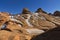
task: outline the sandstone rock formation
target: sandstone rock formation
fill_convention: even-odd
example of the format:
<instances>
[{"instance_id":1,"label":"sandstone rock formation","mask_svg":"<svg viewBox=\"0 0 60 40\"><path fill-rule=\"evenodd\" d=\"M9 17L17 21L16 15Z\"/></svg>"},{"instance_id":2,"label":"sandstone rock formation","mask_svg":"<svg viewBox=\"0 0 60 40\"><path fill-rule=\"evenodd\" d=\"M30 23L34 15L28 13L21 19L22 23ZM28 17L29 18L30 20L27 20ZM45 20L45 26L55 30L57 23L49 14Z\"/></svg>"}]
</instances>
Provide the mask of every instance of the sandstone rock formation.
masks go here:
<instances>
[{"instance_id":1,"label":"sandstone rock formation","mask_svg":"<svg viewBox=\"0 0 60 40\"><path fill-rule=\"evenodd\" d=\"M60 18L57 14L57 16L47 14L47 12L43 11L40 7L35 13L31 13L27 8L24 8L22 12L22 14L14 15L10 15L9 13L5 12L0 12L0 40L31 40L32 38L36 39L34 37L38 36L39 35L46 33L44 32L48 32L48 31L60 26Z\"/></svg>"}]
</instances>

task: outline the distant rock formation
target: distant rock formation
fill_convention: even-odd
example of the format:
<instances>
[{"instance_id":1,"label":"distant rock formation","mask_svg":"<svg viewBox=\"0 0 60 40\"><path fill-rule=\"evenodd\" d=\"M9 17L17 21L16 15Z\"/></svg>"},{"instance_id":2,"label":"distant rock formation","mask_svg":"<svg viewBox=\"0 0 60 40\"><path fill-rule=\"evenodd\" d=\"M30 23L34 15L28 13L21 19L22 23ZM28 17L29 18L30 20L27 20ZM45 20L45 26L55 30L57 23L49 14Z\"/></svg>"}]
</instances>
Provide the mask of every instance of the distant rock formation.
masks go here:
<instances>
[{"instance_id":1,"label":"distant rock formation","mask_svg":"<svg viewBox=\"0 0 60 40\"><path fill-rule=\"evenodd\" d=\"M38 8L36 12L38 13L40 12L47 13L41 9L43 8Z\"/></svg>"},{"instance_id":2,"label":"distant rock formation","mask_svg":"<svg viewBox=\"0 0 60 40\"><path fill-rule=\"evenodd\" d=\"M49 13L49 15L52 15L52 13Z\"/></svg>"},{"instance_id":3,"label":"distant rock formation","mask_svg":"<svg viewBox=\"0 0 60 40\"><path fill-rule=\"evenodd\" d=\"M60 11L55 11L53 15L56 16L60 16Z\"/></svg>"},{"instance_id":4,"label":"distant rock formation","mask_svg":"<svg viewBox=\"0 0 60 40\"><path fill-rule=\"evenodd\" d=\"M29 8L23 8L22 13L23 14L31 14L31 12L27 9Z\"/></svg>"}]
</instances>

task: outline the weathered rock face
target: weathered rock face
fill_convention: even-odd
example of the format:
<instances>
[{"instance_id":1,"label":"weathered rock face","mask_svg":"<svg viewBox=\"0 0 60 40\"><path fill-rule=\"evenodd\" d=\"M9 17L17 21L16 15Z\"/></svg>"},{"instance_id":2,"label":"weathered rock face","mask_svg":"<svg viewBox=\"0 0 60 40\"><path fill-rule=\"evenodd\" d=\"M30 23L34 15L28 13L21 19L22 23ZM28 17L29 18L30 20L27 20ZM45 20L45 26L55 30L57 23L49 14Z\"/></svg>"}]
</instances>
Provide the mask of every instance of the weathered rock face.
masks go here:
<instances>
[{"instance_id":1,"label":"weathered rock face","mask_svg":"<svg viewBox=\"0 0 60 40\"><path fill-rule=\"evenodd\" d=\"M3 30L1 31L0 32L0 40L20 40L20 35L16 33L11 32Z\"/></svg>"},{"instance_id":2,"label":"weathered rock face","mask_svg":"<svg viewBox=\"0 0 60 40\"><path fill-rule=\"evenodd\" d=\"M27 21L29 14L23 14L19 16L18 15L14 17L15 19L19 20L22 27L28 27Z\"/></svg>"},{"instance_id":3,"label":"weathered rock face","mask_svg":"<svg viewBox=\"0 0 60 40\"><path fill-rule=\"evenodd\" d=\"M30 20L31 26L32 24L34 28L35 27L39 29L41 29L48 30L56 27L57 26L53 23L47 20L47 18L46 17L49 16L50 15L45 14L48 16L44 17L46 16L44 14L43 16L41 12L41 14L37 13L35 13L35 14L31 16L29 22ZM51 20L52 20L52 19L51 18Z\"/></svg>"},{"instance_id":4,"label":"weathered rock face","mask_svg":"<svg viewBox=\"0 0 60 40\"><path fill-rule=\"evenodd\" d=\"M60 25L60 17L59 16L55 16L47 14L47 13L40 8L35 12L37 13L32 13L31 15L31 12L26 8L24 8L21 15L17 14L19 15L15 15L13 16L8 14L10 13L2 12L0 14L0 39L2 40L6 39L4 40L31 40L31 38L44 33L48 31L57 27L59 27L56 25Z\"/></svg>"},{"instance_id":5,"label":"weathered rock face","mask_svg":"<svg viewBox=\"0 0 60 40\"><path fill-rule=\"evenodd\" d=\"M30 37L28 35L20 34L19 34L15 32L11 32L3 30L1 31L0 32L0 40L30 40ZM28 37L28 38L27 39L27 37Z\"/></svg>"},{"instance_id":6,"label":"weathered rock face","mask_svg":"<svg viewBox=\"0 0 60 40\"><path fill-rule=\"evenodd\" d=\"M5 12L0 12L0 27L2 27L2 26L5 22L9 21L9 14Z\"/></svg>"}]
</instances>

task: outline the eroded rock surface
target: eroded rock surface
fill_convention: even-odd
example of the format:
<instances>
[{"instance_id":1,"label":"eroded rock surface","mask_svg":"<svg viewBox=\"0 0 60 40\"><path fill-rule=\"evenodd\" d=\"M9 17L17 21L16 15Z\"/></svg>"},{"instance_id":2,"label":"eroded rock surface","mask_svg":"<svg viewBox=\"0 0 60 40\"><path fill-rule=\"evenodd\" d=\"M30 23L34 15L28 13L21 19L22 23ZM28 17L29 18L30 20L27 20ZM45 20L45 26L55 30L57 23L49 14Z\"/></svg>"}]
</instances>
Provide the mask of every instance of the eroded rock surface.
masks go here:
<instances>
[{"instance_id":1,"label":"eroded rock surface","mask_svg":"<svg viewBox=\"0 0 60 40\"><path fill-rule=\"evenodd\" d=\"M47 13L40 8L34 13L32 13L26 8L24 8L22 12L22 14L14 15L15 16L8 14L10 13L4 12L0 12L0 40L31 40L32 38L37 36L45 33L46 32L48 32L50 30L60 26L60 17L59 16L55 16L47 14ZM34 39L35 39L36 38L34 38Z\"/></svg>"}]
</instances>

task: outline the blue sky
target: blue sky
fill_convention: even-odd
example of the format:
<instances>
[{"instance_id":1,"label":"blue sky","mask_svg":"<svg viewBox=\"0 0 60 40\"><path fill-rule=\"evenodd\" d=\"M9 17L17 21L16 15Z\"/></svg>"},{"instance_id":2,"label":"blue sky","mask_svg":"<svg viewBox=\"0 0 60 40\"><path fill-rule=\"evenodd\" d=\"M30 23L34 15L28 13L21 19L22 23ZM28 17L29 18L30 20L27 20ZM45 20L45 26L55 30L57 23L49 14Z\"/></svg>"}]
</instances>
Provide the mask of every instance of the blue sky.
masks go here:
<instances>
[{"instance_id":1,"label":"blue sky","mask_svg":"<svg viewBox=\"0 0 60 40\"><path fill-rule=\"evenodd\" d=\"M54 11L59 10L60 12L60 0L0 0L0 12L8 12L13 14L20 13L21 13L22 9L26 7L27 8L31 11L34 12L39 8L41 8L45 11L49 13L53 13Z\"/></svg>"}]
</instances>

